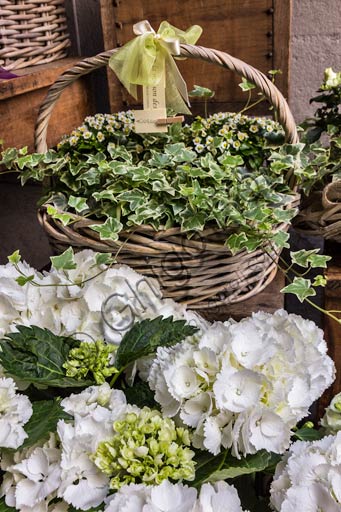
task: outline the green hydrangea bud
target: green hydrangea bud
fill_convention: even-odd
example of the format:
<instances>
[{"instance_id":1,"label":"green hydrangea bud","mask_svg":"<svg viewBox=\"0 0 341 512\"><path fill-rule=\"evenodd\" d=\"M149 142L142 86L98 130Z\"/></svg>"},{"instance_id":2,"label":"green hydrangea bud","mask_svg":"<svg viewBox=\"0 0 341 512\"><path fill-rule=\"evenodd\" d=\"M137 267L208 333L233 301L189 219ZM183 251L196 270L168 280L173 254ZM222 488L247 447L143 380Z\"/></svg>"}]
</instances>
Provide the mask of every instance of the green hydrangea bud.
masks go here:
<instances>
[{"instance_id":1,"label":"green hydrangea bud","mask_svg":"<svg viewBox=\"0 0 341 512\"><path fill-rule=\"evenodd\" d=\"M63 366L66 370L66 375L77 379L78 380L86 379L89 373L92 373L96 383L99 384L103 384L107 378L118 372L118 371L115 367L111 365L112 354L118 349L113 345L107 344L100 340L94 342L81 342L79 347L71 349L68 355L68 359Z\"/></svg>"},{"instance_id":2,"label":"green hydrangea bud","mask_svg":"<svg viewBox=\"0 0 341 512\"><path fill-rule=\"evenodd\" d=\"M338 393L332 400L329 406L325 409L325 414L321 421L321 425L326 429L328 434L336 434L341 428L341 393Z\"/></svg>"},{"instance_id":3,"label":"green hydrangea bud","mask_svg":"<svg viewBox=\"0 0 341 512\"><path fill-rule=\"evenodd\" d=\"M193 461L194 453L190 448L190 436L188 430L176 427L174 422L169 418L163 418L160 412L145 407L138 412L126 414L122 420L114 422L113 428L115 436L111 439L100 443L95 453L91 457L98 468L111 478L110 487L116 490L128 483L160 484L164 479L179 480L193 480L195 476L195 462Z\"/></svg>"}]
</instances>

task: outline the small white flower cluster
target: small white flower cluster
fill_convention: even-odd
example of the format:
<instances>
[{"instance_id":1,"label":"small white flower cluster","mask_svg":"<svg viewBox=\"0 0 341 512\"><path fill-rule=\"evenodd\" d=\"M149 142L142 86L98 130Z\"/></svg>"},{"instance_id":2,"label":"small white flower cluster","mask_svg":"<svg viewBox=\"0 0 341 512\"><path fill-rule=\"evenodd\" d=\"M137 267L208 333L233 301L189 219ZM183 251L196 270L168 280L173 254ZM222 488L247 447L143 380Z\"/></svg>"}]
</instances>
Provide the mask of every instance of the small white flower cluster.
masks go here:
<instances>
[{"instance_id":1,"label":"small white flower cluster","mask_svg":"<svg viewBox=\"0 0 341 512\"><path fill-rule=\"evenodd\" d=\"M105 337L108 342L119 343L126 331L130 329L135 322L146 318L165 317L173 315L174 319L184 319L204 328L207 323L194 313L187 311L184 306L177 304L170 299L163 299L157 280L143 277L127 266L114 266L106 270L106 265L96 263L96 253L90 250L83 250L75 255L76 270L57 270L53 269L49 272L39 273L25 263L19 263L18 268L25 276L34 276L34 282L41 286L36 286L31 283L20 286L15 280L21 275L12 263L0 267L0 337L16 329L15 324L34 325L48 329L59 335L74 335L78 338L87 341Z\"/></svg>"},{"instance_id":2,"label":"small white flower cluster","mask_svg":"<svg viewBox=\"0 0 341 512\"><path fill-rule=\"evenodd\" d=\"M107 505L103 512L120 512L124 511L135 512L221 512L225 511L234 512L243 512L238 494L235 488L225 482L221 481L214 484L204 484L201 488L199 497L196 490L180 483L173 484L166 480L157 486L146 486L142 484L124 486L112 497L107 500Z\"/></svg>"},{"instance_id":3,"label":"small white flower cluster","mask_svg":"<svg viewBox=\"0 0 341 512\"><path fill-rule=\"evenodd\" d=\"M29 399L24 395L16 393L16 385L12 378L0 378L0 447L15 449L19 447L24 441L28 437L23 427L28 421L32 414L32 406Z\"/></svg>"},{"instance_id":4,"label":"small white flower cluster","mask_svg":"<svg viewBox=\"0 0 341 512\"><path fill-rule=\"evenodd\" d=\"M277 466L273 482L271 486L271 504L277 512L288 512L307 511L316 512L320 511L329 512L340 512L341 508L341 431L335 436L328 436L318 441L308 442L295 442L283 459Z\"/></svg>"},{"instance_id":5,"label":"small white flower cluster","mask_svg":"<svg viewBox=\"0 0 341 512\"><path fill-rule=\"evenodd\" d=\"M231 448L234 456L251 454L263 449L281 454L289 447L291 428L308 413L309 407L333 381L335 370L333 362L326 354L327 347L321 330L312 322L280 310L273 314L260 312L239 322L215 323L205 331L203 335L168 348L159 348L149 373L148 380L151 389L155 390L155 399L161 404L163 413L169 416L179 416L184 423L195 429L193 444L199 448L205 448L215 455L219 453L222 447Z\"/></svg>"},{"instance_id":6,"label":"small white flower cluster","mask_svg":"<svg viewBox=\"0 0 341 512\"><path fill-rule=\"evenodd\" d=\"M206 119L199 117L190 125L184 127L185 134L190 133L192 140L185 141L193 146L195 150L198 154L209 151L215 153L217 147L221 153L229 149L233 151L239 151L243 142L244 148L256 146L260 148L265 144L264 134L273 132L277 134L282 132L281 126L276 122L269 118L250 117L246 115L231 113L224 113L220 112L212 115Z\"/></svg>"},{"instance_id":7,"label":"small white flower cluster","mask_svg":"<svg viewBox=\"0 0 341 512\"><path fill-rule=\"evenodd\" d=\"M128 409L124 392L112 389L107 383L100 386L92 386L80 393L64 399L61 404L65 411L73 416L73 422L59 421L57 427L57 435L51 434L49 439L46 443L18 451L13 455L6 453L2 457L1 468L5 473L2 485L0 489L0 495L5 496L5 501L8 506L12 506L23 512L45 512L50 511L50 502L55 498L59 498L78 509L85 510L100 505L108 494L109 488L109 479L95 465L90 459L90 455L95 452L99 442L112 438L112 424Z\"/></svg>"},{"instance_id":8,"label":"small white flower cluster","mask_svg":"<svg viewBox=\"0 0 341 512\"><path fill-rule=\"evenodd\" d=\"M129 110L125 112L119 112L115 114L98 114L86 117L82 125L72 131L70 135L63 138L56 148L61 149L68 149L69 147L73 147L85 142L94 144L94 148L96 142L107 144L110 142L112 134L119 133L129 135L133 129L134 123L134 117L132 111Z\"/></svg>"}]
</instances>

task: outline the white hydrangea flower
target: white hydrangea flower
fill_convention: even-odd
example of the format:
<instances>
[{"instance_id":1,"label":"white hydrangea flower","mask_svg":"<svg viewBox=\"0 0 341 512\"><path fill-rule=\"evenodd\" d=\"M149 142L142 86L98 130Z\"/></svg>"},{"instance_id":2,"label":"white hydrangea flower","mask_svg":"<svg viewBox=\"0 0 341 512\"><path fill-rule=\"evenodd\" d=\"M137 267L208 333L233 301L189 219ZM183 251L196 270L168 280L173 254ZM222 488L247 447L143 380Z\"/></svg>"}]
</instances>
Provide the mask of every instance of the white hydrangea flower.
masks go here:
<instances>
[{"instance_id":1,"label":"white hydrangea flower","mask_svg":"<svg viewBox=\"0 0 341 512\"><path fill-rule=\"evenodd\" d=\"M96 253L91 250L84 250L75 254L76 269L58 270L52 268L51 272L38 273L24 262L17 265L26 276L33 275L35 282L44 286L32 286L29 282L21 287L15 280L20 274L12 264L0 266L0 337L16 329L16 324L35 325L46 328L59 335L71 335L84 340L104 338L109 342L119 344L124 334L136 321L159 316L167 317L172 316L176 319L183 319L196 326L203 332L209 324L194 312L187 312L185 307L169 299L163 299L160 287L156 280L142 276L127 266L116 265L108 269L105 265L96 263Z\"/></svg>"},{"instance_id":2,"label":"white hydrangea flower","mask_svg":"<svg viewBox=\"0 0 341 512\"><path fill-rule=\"evenodd\" d=\"M74 416L74 433L76 438L80 441L89 453L95 452L99 442L108 439L112 436L112 428L113 422L119 418L127 409L126 399L122 390L111 389L107 382L99 386L92 386L77 394L73 394L62 400L61 405L66 412Z\"/></svg>"},{"instance_id":3,"label":"white hydrangea flower","mask_svg":"<svg viewBox=\"0 0 341 512\"><path fill-rule=\"evenodd\" d=\"M1 495L5 496L5 501L8 506L14 507L23 512L47 512L49 503L52 499L56 497L56 493L61 481L60 454L60 450L57 446L55 434L51 434L49 440L41 446L34 446L17 452L13 455L8 454L4 456L1 462L1 469L6 470L1 488Z\"/></svg>"},{"instance_id":4,"label":"white hydrangea flower","mask_svg":"<svg viewBox=\"0 0 341 512\"><path fill-rule=\"evenodd\" d=\"M214 484L207 483L202 486L200 492L197 502L192 512L243 512L237 490L232 486L223 481L219 481Z\"/></svg>"},{"instance_id":5,"label":"white hydrangea flower","mask_svg":"<svg viewBox=\"0 0 341 512\"><path fill-rule=\"evenodd\" d=\"M204 484L201 488L199 498L196 489L180 483L173 484L165 479L159 486L147 486L143 484L132 484L124 486L106 500L107 505L104 512L187 512L243 512L238 494L235 488L225 482L221 481L214 484Z\"/></svg>"},{"instance_id":6,"label":"white hydrangea flower","mask_svg":"<svg viewBox=\"0 0 341 512\"><path fill-rule=\"evenodd\" d=\"M197 448L206 448L214 454L219 453L221 446L232 449L235 456L250 454L262 449L282 454L289 446L292 427L307 414L310 406L333 381L335 373L333 361L326 354L327 348L321 330L312 322L281 310L271 314L261 312L237 322L216 323L191 338L170 348L159 348L148 375L148 382L162 408L164 414L171 417L179 415L183 422L195 429L193 441Z\"/></svg>"},{"instance_id":7,"label":"white hydrangea flower","mask_svg":"<svg viewBox=\"0 0 341 512\"><path fill-rule=\"evenodd\" d=\"M23 427L31 417L32 413L32 406L30 400L24 395L16 393L17 387L13 379L11 378L0 378L0 447L16 449L22 444L27 437L27 435Z\"/></svg>"},{"instance_id":8,"label":"white hydrangea flower","mask_svg":"<svg viewBox=\"0 0 341 512\"><path fill-rule=\"evenodd\" d=\"M57 430L61 443L62 454L61 458L62 482L58 490L58 496L68 503L83 510L100 505L108 493L109 485L109 480L90 459L90 455L95 452L100 442L111 438L113 433L113 423L123 415L128 409L125 396L122 391L110 388L108 382L98 386L92 386L77 394L73 394L62 400L61 405L66 412L74 417L73 423L67 423L61 419L58 423Z\"/></svg>"},{"instance_id":9,"label":"white hydrangea flower","mask_svg":"<svg viewBox=\"0 0 341 512\"><path fill-rule=\"evenodd\" d=\"M122 512L122 510L126 510L130 512L191 512L195 504L197 496L197 490L179 483L173 484L165 480L158 486L146 486L142 484L136 485L132 484L124 486L116 493L113 496L104 510L104 512Z\"/></svg>"},{"instance_id":10,"label":"white hydrangea flower","mask_svg":"<svg viewBox=\"0 0 341 512\"><path fill-rule=\"evenodd\" d=\"M334 436L328 436L318 441L308 442L297 441L291 447L289 451L277 466L273 482L271 486L271 504L277 512L295 512L300 509L309 512L317 512L321 511L332 512L339 512L341 508L341 432Z\"/></svg>"},{"instance_id":11,"label":"white hydrangea flower","mask_svg":"<svg viewBox=\"0 0 341 512\"><path fill-rule=\"evenodd\" d=\"M61 483L59 487L57 496L75 507L83 510L100 505L108 494L109 486L109 479L95 465L89 458L91 451L87 445L88 438L85 436L77 435L77 428L71 424L59 420L57 428L57 432L60 439L62 448L61 463ZM97 442L102 440L98 437Z\"/></svg>"}]
</instances>

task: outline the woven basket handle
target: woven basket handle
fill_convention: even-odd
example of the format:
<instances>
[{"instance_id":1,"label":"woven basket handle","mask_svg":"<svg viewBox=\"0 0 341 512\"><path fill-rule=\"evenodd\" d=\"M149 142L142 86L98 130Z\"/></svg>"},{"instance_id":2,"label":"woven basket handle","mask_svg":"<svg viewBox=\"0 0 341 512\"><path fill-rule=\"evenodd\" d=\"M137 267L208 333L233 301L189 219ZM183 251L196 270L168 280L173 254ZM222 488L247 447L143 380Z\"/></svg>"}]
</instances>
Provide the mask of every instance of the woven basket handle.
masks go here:
<instances>
[{"instance_id":1,"label":"woven basket handle","mask_svg":"<svg viewBox=\"0 0 341 512\"><path fill-rule=\"evenodd\" d=\"M295 122L288 105L284 97L277 88L264 74L240 60L231 56L227 53L203 47L185 44L181 44L181 51L180 56L199 59L216 64L233 71L256 85L261 91L274 108L277 113L279 121L285 132L287 143L296 143L298 140L298 136ZM107 65L109 59L118 49L114 49L109 51L101 53L96 56L85 59L62 74L50 88L46 97L40 108L35 130L35 147L38 152L43 153L47 151L47 131L50 117L56 103L64 89L80 77L88 74L94 70Z\"/></svg>"}]
</instances>

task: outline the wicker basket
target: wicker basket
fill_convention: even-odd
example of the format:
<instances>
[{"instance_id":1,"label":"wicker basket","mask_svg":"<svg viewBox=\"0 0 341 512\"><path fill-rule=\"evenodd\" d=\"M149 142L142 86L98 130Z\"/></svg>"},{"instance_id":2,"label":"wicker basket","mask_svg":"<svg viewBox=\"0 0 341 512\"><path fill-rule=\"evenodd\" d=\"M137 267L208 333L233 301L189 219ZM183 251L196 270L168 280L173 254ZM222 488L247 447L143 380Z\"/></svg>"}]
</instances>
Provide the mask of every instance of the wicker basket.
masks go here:
<instances>
[{"instance_id":1,"label":"wicker basket","mask_svg":"<svg viewBox=\"0 0 341 512\"><path fill-rule=\"evenodd\" d=\"M40 64L48 63L66 56L66 49L70 44L69 37L67 32L66 17L64 5L64 0L0 0L0 66L5 66L7 70L17 69Z\"/></svg>"},{"instance_id":2,"label":"wicker basket","mask_svg":"<svg viewBox=\"0 0 341 512\"><path fill-rule=\"evenodd\" d=\"M304 234L311 236L321 236L325 239L341 243L341 180L337 180L330 183L321 191L313 192L302 204L300 212L293 220L293 224L296 230Z\"/></svg>"},{"instance_id":3,"label":"wicker basket","mask_svg":"<svg viewBox=\"0 0 341 512\"><path fill-rule=\"evenodd\" d=\"M119 262L127 264L144 275L157 278L163 290L164 296L186 304L192 309L205 309L223 304L242 301L254 295L266 287L276 275L276 261L279 255L273 252L269 255L262 249L249 253L242 251L234 255L223 245L230 231L223 231L216 228L208 229L189 239L177 228L156 232L149 226L140 226L132 230L120 233L119 241L100 240L99 234L88 228L91 224L99 222L75 216L75 222L67 226L49 216L44 206L38 213L39 221L47 233L53 247L59 252L71 245L76 248L91 248L98 251L116 253ZM295 122L284 98L275 86L262 73L239 60L219 51L191 45L181 44L181 56L205 60L232 70L258 86L277 111L279 120L285 131L287 141L292 143L298 140ZM40 152L47 151L46 138L49 119L55 104L64 88L80 77L107 64L110 57L116 50L112 50L85 60L61 75L50 89L47 97L41 107L36 126L36 149ZM290 171L285 177L294 189L294 183ZM288 224L277 225L277 230L287 230Z\"/></svg>"}]
</instances>

